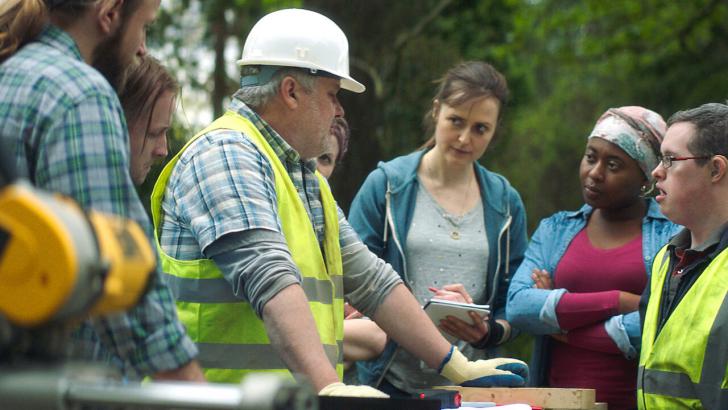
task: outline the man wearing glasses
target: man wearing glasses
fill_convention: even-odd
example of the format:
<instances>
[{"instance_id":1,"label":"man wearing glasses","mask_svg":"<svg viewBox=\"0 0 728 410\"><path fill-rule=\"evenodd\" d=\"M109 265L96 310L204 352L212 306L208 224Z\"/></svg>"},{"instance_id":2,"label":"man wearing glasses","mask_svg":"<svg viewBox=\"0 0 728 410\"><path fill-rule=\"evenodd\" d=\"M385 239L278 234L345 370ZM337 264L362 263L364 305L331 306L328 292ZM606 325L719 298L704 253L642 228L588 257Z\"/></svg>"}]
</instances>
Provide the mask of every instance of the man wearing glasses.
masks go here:
<instances>
[{"instance_id":1,"label":"man wearing glasses","mask_svg":"<svg viewBox=\"0 0 728 410\"><path fill-rule=\"evenodd\" d=\"M728 332L728 157L728 105L712 103L676 113L668 120L668 129L661 145L661 163L652 171L659 192L656 198L663 213L672 221L685 226L657 255L653 264L651 282L642 297L641 316L644 321L638 379L638 402L640 409L689 408L728 409L728 351L725 347Z\"/></svg>"}]
</instances>

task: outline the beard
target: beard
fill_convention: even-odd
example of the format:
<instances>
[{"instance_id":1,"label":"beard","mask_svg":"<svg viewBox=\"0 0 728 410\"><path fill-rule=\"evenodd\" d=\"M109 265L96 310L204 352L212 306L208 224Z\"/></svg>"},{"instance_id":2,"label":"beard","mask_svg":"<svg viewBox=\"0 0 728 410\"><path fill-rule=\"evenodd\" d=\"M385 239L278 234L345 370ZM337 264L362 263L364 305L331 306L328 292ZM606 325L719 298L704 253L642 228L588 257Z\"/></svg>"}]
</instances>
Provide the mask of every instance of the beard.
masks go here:
<instances>
[{"instance_id":1,"label":"beard","mask_svg":"<svg viewBox=\"0 0 728 410\"><path fill-rule=\"evenodd\" d=\"M124 88L126 81L126 75L127 69L133 61L133 57L124 56L121 50L123 34L126 27L123 24L113 35L105 40L97 46L92 55L92 66L98 70L118 93Z\"/></svg>"}]
</instances>

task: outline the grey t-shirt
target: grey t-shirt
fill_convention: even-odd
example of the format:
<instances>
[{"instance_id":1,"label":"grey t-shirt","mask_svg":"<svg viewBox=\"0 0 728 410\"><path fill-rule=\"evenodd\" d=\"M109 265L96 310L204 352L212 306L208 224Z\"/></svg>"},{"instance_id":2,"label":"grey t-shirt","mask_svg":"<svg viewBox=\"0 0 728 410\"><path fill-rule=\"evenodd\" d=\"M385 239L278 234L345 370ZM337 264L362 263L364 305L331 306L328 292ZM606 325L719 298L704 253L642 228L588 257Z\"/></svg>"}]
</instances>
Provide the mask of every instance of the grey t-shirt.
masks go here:
<instances>
[{"instance_id":1,"label":"grey t-shirt","mask_svg":"<svg viewBox=\"0 0 728 410\"><path fill-rule=\"evenodd\" d=\"M405 255L408 266L408 283L417 300L423 305L433 296L428 288L432 286L439 288L447 284L462 283L476 303L484 303L486 291L486 276L489 253L489 247L486 239L484 215L482 199L462 216L451 215L444 211L421 184L417 194L412 221L407 236ZM408 392L437 385L447 385L451 383L404 350L400 348L385 378L396 387ZM458 347L471 361L488 357L487 351L472 348L468 343L458 342Z\"/></svg>"}]
</instances>

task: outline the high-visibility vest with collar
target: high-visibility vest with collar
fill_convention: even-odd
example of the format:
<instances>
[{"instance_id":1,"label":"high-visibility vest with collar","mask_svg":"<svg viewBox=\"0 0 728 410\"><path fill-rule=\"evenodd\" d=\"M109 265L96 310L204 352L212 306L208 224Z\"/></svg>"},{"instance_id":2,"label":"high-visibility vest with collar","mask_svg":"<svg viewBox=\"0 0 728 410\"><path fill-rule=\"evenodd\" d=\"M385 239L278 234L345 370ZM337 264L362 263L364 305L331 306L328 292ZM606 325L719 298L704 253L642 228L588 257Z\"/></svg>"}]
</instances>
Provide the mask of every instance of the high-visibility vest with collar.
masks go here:
<instances>
[{"instance_id":1,"label":"high-visibility vest with collar","mask_svg":"<svg viewBox=\"0 0 728 410\"><path fill-rule=\"evenodd\" d=\"M165 278L175 297L180 320L186 325L189 336L196 342L200 352L198 357L208 381L237 383L248 372L276 372L292 375L272 348L262 320L258 317L250 304L234 296L232 287L211 259L181 260L170 257L160 248L159 233L163 218L162 202L169 177L183 152L200 136L217 129L229 129L242 132L251 139L270 163L274 173L278 215L287 244L294 261L301 273L302 286L308 300L325 353L341 379L343 374L343 279L337 207L328 185L318 172L325 224L325 232L322 254L313 226L295 187L283 164L257 128L240 114L229 111L189 141L165 167L155 184L152 196L152 212L156 242Z\"/></svg>"},{"instance_id":2,"label":"high-visibility vest with collar","mask_svg":"<svg viewBox=\"0 0 728 410\"><path fill-rule=\"evenodd\" d=\"M683 408L698 409L728 409L728 317L728 249L719 253L700 275L675 308L658 334L659 313L665 283L669 267L666 245L654 259L651 278L651 292L645 316L638 376L638 406L642 410Z\"/></svg>"}]
</instances>

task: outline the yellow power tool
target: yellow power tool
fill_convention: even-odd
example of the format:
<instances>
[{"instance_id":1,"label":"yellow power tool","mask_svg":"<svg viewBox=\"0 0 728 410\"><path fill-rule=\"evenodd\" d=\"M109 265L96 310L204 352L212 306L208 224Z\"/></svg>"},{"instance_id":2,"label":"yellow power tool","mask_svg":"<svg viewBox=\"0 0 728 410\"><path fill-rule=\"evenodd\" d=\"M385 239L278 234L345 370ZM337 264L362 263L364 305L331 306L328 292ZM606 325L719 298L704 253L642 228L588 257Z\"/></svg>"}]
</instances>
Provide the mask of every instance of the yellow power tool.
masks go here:
<instances>
[{"instance_id":1,"label":"yellow power tool","mask_svg":"<svg viewBox=\"0 0 728 410\"><path fill-rule=\"evenodd\" d=\"M22 180L0 188L0 314L12 324L24 328L31 328L54 322L66 322L92 315L98 315L130 309L145 292L148 280L155 265L155 257L143 230L135 222L114 216L91 211L86 213L72 201L59 195L42 192Z\"/></svg>"}]
</instances>

